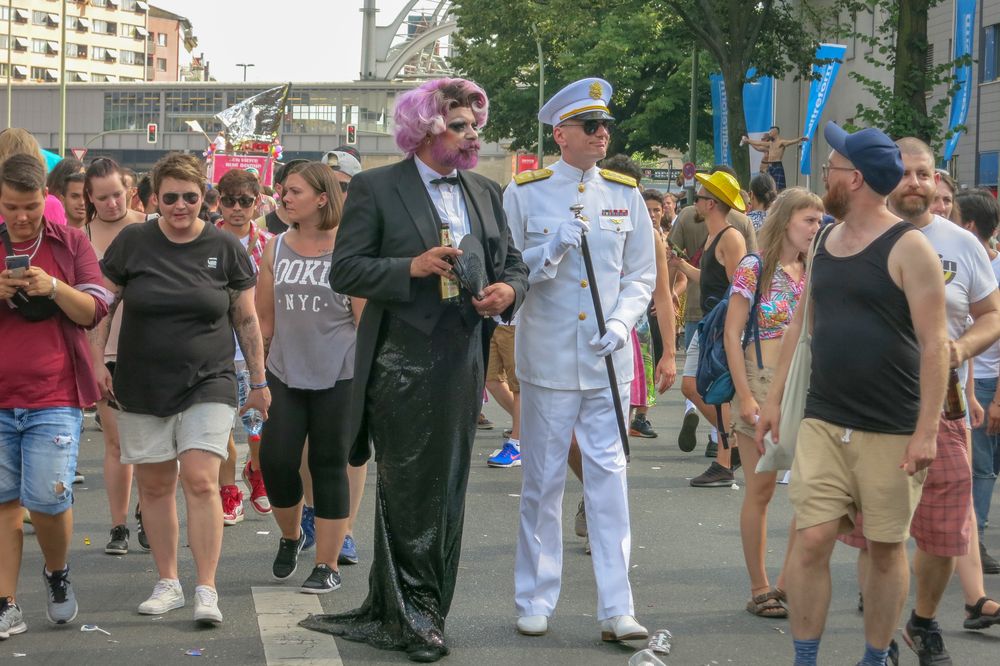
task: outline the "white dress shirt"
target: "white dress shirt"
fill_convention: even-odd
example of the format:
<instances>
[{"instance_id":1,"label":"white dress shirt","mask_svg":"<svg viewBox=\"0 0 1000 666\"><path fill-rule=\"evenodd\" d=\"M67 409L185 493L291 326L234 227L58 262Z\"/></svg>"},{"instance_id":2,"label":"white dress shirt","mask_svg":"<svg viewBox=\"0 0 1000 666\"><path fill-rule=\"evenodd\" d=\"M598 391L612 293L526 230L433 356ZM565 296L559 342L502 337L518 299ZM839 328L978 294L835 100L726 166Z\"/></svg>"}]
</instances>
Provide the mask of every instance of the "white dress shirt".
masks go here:
<instances>
[{"instance_id":1,"label":"white dress shirt","mask_svg":"<svg viewBox=\"0 0 1000 666\"><path fill-rule=\"evenodd\" d=\"M452 243L453 247L458 247L463 237L471 231L470 223L461 186L442 183L434 184L430 181L443 177L439 173L432 169L415 156L414 160L419 174L427 190L441 220L449 224ZM448 177L457 177L457 170L452 170Z\"/></svg>"}]
</instances>

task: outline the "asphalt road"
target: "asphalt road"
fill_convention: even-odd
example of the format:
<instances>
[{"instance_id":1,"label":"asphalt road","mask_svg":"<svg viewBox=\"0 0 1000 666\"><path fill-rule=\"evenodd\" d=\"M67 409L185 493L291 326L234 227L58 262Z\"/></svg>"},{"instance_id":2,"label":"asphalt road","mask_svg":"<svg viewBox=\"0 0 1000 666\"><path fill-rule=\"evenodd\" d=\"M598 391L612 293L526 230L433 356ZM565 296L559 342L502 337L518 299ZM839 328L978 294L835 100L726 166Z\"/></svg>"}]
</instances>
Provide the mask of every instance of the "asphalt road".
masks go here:
<instances>
[{"instance_id":1,"label":"asphalt road","mask_svg":"<svg viewBox=\"0 0 1000 666\"><path fill-rule=\"evenodd\" d=\"M76 487L75 530L71 557L72 577L81 608L75 624L55 628L45 621L40 552L34 537L27 536L18 594L30 631L0 643L0 664L197 664L199 659L219 664L409 664L402 653L383 652L321 635L266 637L281 646L289 661L266 660L257 614L269 615L292 623L301 613L294 588L308 573L311 550L305 553L288 592L254 597L251 586L271 587L270 567L279 534L271 518L254 515L248 505L246 521L226 529L218 583L225 623L217 629L198 629L191 620L194 565L182 535L180 570L189 605L161 617L139 616L134 609L149 593L156 579L151 556L136 547L127 556L108 556L102 551L110 528L101 470L104 440L89 416L79 466L87 481ZM659 438L633 441L629 478L633 541L631 577L638 618L651 630L667 628L674 633L674 648L666 663L674 665L737 664L750 666L793 663L788 621L757 618L743 610L749 594L737 523L743 489L690 489L688 480L706 468L703 447L687 455L675 446L683 399L674 388L649 413ZM453 665L624 664L639 646L601 643L595 616L596 595L590 559L572 530L572 518L582 491L579 482L569 477L563 505L566 552L561 600L546 637L528 638L514 632L513 559L521 470L490 470L484 464L508 421L494 402L484 408L497 429L480 432L470 479L462 562L455 602L446 627L452 653L443 663ZM819 662L825 664L854 664L862 657L863 641L854 574L854 551L838 545L832 561L834 593ZM980 633L962 631L962 599L956 578L945 596L939 616L955 664L998 663L1000 627ZM374 467L356 528L361 565L343 568L343 589L319 598L326 612L355 608L366 596L374 493ZM785 488L779 487L770 512L768 571L775 577L782 562L790 514ZM987 530L986 544L994 554L1000 554L1000 531ZM987 577L987 593L1000 597L1000 576ZM94 624L111 633L81 632L82 624ZM903 664L917 664L916 657L904 647ZM202 657L187 656L190 649L201 649Z\"/></svg>"}]
</instances>

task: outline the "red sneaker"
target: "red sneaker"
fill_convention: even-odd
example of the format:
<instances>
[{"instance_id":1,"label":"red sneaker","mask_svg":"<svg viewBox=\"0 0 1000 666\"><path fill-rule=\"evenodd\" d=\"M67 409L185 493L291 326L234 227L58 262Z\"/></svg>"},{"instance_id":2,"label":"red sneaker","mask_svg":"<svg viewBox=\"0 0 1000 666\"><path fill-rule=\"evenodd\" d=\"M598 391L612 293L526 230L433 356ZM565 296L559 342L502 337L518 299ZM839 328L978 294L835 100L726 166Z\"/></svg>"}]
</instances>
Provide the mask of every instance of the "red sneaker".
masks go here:
<instances>
[{"instance_id":1,"label":"red sneaker","mask_svg":"<svg viewBox=\"0 0 1000 666\"><path fill-rule=\"evenodd\" d=\"M250 491L250 503L252 507L258 514L265 515L270 514L272 509L269 500L261 471L251 469L251 460L248 460L242 471L242 478L247 487Z\"/></svg>"},{"instance_id":2,"label":"red sneaker","mask_svg":"<svg viewBox=\"0 0 1000 666\"><path fill-rule=\"evenodd\" d=\"M223 512L223 523L227 526L235 525L244 519L243 497L242 493L237 486L233 485L223 486L220 489Z\"/></svg>"}]
</instances>

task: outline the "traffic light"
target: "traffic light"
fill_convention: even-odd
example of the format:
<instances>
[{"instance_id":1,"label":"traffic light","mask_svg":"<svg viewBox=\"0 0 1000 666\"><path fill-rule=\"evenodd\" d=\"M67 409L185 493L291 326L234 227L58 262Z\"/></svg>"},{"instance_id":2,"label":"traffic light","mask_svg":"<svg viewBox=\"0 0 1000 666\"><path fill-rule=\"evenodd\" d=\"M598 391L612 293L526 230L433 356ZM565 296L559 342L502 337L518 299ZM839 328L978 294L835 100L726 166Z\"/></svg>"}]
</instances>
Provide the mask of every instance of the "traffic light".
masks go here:
<instances>
[{"instance_id":1,"label":"traffic light","mask_svg":"<svg viewBox=\"0 0 1000 666\"><path fill-rule=\"evenodd\" d=\"M147 126L147 143L153 144L157 143L158 125L155 123L149 123Z\"/></svg>"},{"instance_id":2,"label":"traffic light","mask_svg":"<svg viewBox=\"0 0 1000 666\"><path fill-rule=\"evenodd\" d=\"M346 143L349 145L357 145L356 125L347 125L346 132L347 136Z\"/></svg>"}]
</instances>

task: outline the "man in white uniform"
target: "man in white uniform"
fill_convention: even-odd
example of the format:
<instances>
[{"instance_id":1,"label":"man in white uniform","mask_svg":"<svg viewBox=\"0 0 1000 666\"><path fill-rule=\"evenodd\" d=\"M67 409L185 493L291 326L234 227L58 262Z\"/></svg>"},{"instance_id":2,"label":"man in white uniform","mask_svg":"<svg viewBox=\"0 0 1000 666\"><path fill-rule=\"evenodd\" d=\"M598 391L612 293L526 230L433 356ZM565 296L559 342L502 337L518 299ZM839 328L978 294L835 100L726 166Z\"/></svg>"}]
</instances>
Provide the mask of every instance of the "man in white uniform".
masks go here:
<instances>
[{"instance_id":1,"label":"man in white uniform","mask_svg":"<svg viewBox=\"0 0 1000 666\"><path fill-rule=\"evenodd\" d=\"M614 120L606 106L613 90L606 81L591 78L572 83L552 97L539 112L539 120L551 125L563 159L545 169L519 174L505 192L504 207L514 242L528 267L531 287L521 310L515 345L516 372L521 385L521 442L523 478L515 569L515 601L519 633L542 636L559 597L562 562L561 516L568 448L574 431L583 456L586 509L598 595L597 615L605 641L647 638L647 630L636 622L629 580L630 528L627 499L626 466L604 357L612 353L619 395L627 406L633 365L629 333L649 303L655 276L653 226L633 178L595 167L605 155ZM607 329L605 336L600 335L580 244L586 232ZM582 204L582 219L574 217L569 206Z\"/></svg>"}]
</instances>

